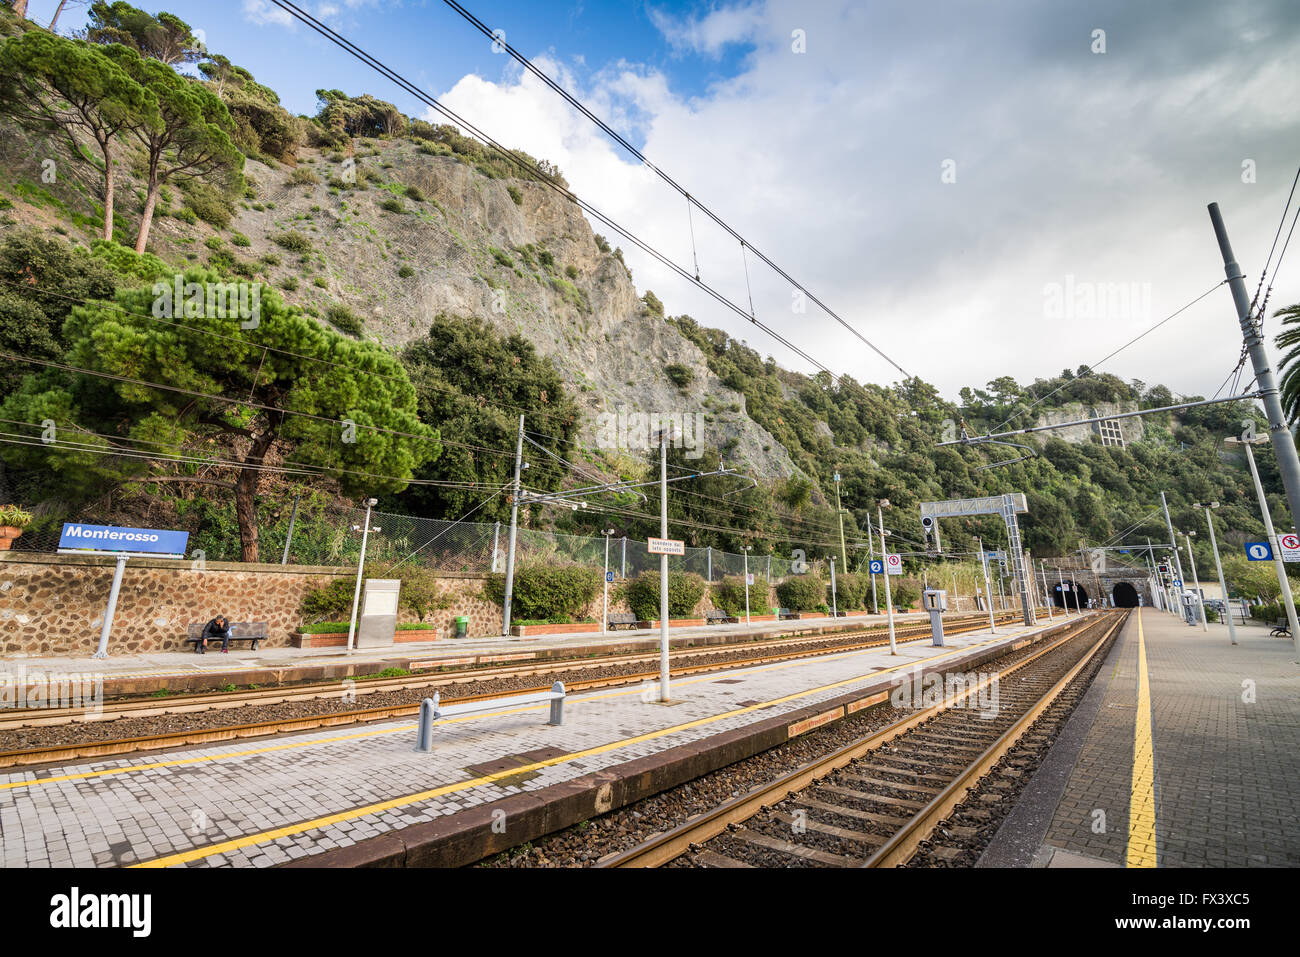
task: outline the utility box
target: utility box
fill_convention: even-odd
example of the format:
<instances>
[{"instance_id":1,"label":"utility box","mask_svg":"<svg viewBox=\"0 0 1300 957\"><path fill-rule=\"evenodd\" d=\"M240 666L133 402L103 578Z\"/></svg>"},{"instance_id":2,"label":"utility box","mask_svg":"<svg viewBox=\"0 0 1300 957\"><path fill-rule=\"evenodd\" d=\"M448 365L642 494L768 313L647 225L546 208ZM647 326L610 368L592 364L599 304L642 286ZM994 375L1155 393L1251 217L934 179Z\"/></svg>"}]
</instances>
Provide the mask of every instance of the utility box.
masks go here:
<instances>
[{"instance_id":1,"label":"utility box","mask_svg":"<svg viewBox=\"0 0 1300 957\"><path fill-rule=\"evenodd\" d=\"M401 584L400 580L369 579L365 581L357 629L356 648L393 646L394 642Z\"/></svg>"},{"instance_id":2,"label":"utility box","mask_svg":"<svg viewBox=\"0 0 1300 957\"><path fill-rule=\"evenodd\" d=\"M926 589L922 595L923 608L929 613L934 647L944 647L944 637L942 619L942 613L948 609L946 590L936 589Z\"/></svg>"}]
</instances>

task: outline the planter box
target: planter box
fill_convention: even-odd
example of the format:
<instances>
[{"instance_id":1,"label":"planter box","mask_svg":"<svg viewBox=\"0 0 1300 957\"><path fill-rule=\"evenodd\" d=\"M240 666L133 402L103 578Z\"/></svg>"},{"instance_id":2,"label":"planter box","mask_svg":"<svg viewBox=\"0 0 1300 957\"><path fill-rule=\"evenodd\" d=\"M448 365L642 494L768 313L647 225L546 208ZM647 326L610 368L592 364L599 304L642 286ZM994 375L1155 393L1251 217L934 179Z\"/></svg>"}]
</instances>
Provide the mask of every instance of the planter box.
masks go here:
<instances>
[{"instance_id":1,"label":"planter box","mask_svg":"<svg viewBox=\"0 0 1300 957\"><path fill-rule=\"evenodd\" d=\"M701 618L692 618L690 619L670 619L668 623L669 628L694 627L699 627L705 625L705 619ZM656 619L650 622L650 628L654 629L660 627L660 621Z\"/></svg>"},{"instance_id":2,"label":"planter box","mask_svg":"<svg viewBox=\"0 0 1300 957\"><path fill-rule=\"evenodd\" d=\"M563 624L552 624L517 626L511 626L511 635L518 637L579 633L595 633L601 630L601 623L567 623Z\"/></svg>"},{"instance_id":3,"label":"planter box","mask_svg":"<svg viewBox=\"0 0 1300 957\"><path fill-rule=\"evenodd\" d=\"M751 623L758 622L770 622L778 620L777 615L767 614L762 615L751 615L749 619ZM744 618L743 615L739 616L744 623Z\"/></svg>"},{"instance_id":4,"label":"planter box","mask_svg":"<svg viewBox=\"0 0 1300 957\"><path fill-rule=\"evenodd\" d=\"M862 616L864 617L869 613L864 610L851 610L840 613L843 615L849 617L857 617Z\"/></svg>"},{"instance_id":5,"label":"planter box","mask_svg":"<svg viewBox=\"0 0 1300 957\"><path fill-rule=\"evenodd\" d=\"M292 648L347 647L347 632L331 632L310 634L294 633L291 637ZM395 635L395 643L431 642L442 639L440 633L437 629L426 629L422 630L398 630Z\"/></svg>"}]
</instances>

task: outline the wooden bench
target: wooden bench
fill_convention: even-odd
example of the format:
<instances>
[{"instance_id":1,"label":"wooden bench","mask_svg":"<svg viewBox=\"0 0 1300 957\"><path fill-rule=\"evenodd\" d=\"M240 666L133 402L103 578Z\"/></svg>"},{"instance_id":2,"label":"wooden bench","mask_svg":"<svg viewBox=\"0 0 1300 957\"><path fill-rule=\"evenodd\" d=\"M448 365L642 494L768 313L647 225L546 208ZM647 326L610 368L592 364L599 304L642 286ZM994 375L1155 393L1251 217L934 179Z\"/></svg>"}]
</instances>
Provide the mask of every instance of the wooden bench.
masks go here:
<instances>
[{"instance_id":1,"label":"wooden bench","mask_svg":"<svg viewBox=\"0 0 1300 957\"><path fill-rule=\"evenodd\" d=\"M778 620L795 620L799 617L797 613L793 613L789 608L778 608L777 613Z\"/></svg>"},{"instance_id":2,"label":"wooden bench","mask_svg":"<svg viewBox=\"0 0 1300 957\"><path fill-rule=\"evenodd\" d=\"M250 642L251 650L257 650L260 641L267 639L269 622L231 622L229 626L231 634L230 643L242 641ZM200 654L204 653L202 633L207 623L191 623L188 627L188 636L186 641L193 644L195 652ZM224 639L211 637L206 640L210 642L220 643Z\"/></svg>"},{"instance_id":3,"label":"wooden bench","mask_svg":"<svg viewBox=\"0 0 1300 957\"><path fill-rule=\"evenodd\" d=\"M562 682L556 681L552 686L551 690L501 698L486 698L461 702L443 707L440 703L440 694L436 692L432 698L425 698L421 703L417 733L416 751L429 752L433 750L433 727L436 720L467 714L493 711L546 702L551 703L548 724L554 726L562 725L565 690Z\"/></svg>"},{"instance_id":4,"label":"wooden bench","mask_svg":"<svg viewBox=\"0 0 1300 957\"><path fill-rule=\"evenodd\" d=\"M1291 637L1289 626L1289 622L1285 619L1279 619L1271 623L1270 637Z\"/></svg>"},{"instance_id":5,"label":"wooden bench","mask_svg":"<svg viewBox=\"0 0 1300 957\"><path fill-rule=\"evenodd\" d=\"M620 626L626 626L633 629L648 628L651 623L639 619L633 614L621 614L609 614L607 621L607 627L611 629Z\"/></svg>"},{"instance_id":6,"label":"wooden bench","mask_svg":"<svg viewBox=\"0 0 1300 957\"><path fill-rule=\"evenodd\" d=\"M739 618L730 615L724 610L714 610L706 611L705 616L705 623L706 625L718 622L729 624L735 624L739 623Z\"/></svg>"}]
</instances>

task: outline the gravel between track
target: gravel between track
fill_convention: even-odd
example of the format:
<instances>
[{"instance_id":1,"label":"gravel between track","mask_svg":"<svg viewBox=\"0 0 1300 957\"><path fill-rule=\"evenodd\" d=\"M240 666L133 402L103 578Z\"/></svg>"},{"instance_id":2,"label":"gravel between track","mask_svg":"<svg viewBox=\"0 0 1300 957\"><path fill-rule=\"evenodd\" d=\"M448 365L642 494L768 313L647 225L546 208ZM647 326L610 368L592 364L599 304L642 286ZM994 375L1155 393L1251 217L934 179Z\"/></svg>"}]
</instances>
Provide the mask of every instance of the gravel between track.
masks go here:
<instances>
[{"instance_id":1,"label":"gravel between track","mask_svg":"<svg viewBox=\"0 0 1300 957\"><path fill-rule=\"evenodd\" d=\"M848 718L800 736L787 743L605 815L584 822L533 843L522 845L480 863L478 867L586 867L594 865L601 857L632 848L655 834L676 827L695 815L712 810L721 803L774 780L903 718L908 711L883 705L856 713ZM1032 644L980 666L983 670L1009 666L1041 649ZM682 866L677 861L667 866Z\"/></svg>"},{"instance_id":2,"label":"gravel between track","mask_svg":"<svg viewBox=\"0 0 1300 957\"><path fill-rule=\"evenodd\" d=\"M561 680L568 684L579 681L639 674L648 671L647 661L602 665L597 661L576 661L565 670L538 675L523 675L484 680L465 680L457 674L430 675L428 686L404 690L358 694L355 703L345 703L342 698L324 698L264 705L254 705L145 717L127 717L97 722L41 726L0 731L0 751L13 751L227 727L301 717L335 714L360 709L417 703L437 690L443 698L488 694L506 695ZM742 645L707 650L671 658L674 667L720 663L742 663L786 650L820 651L863 643L864 637L860 635L753 648ZM165 697L156 700L159 707L166 707Z\"/></svg>"}]
</instances>

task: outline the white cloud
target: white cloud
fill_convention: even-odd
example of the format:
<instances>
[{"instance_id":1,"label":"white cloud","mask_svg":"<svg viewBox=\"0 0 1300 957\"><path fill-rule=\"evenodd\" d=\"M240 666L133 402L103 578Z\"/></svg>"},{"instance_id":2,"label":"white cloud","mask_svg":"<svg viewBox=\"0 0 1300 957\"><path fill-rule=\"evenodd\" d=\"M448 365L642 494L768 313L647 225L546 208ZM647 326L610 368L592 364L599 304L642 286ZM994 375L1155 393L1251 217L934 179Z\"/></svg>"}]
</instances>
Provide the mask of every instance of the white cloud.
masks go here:
<instances>
[{"instance_id":1,"label":"white cloud","mask_svg":"<svg viewBox=\"0 0 1300 957\"><path fill-rule=\"evenodd\" d=\"M242 12L245 19L257 25L277 24L281 26L294 27L296 22L293 16L285 10L271 3L267 0L242 0Z\"/></svg>"},{"instance_id":2,"label":"white cloud","mask_svg":"<svg viewBox=\"0 0 1300 957\"><path fill-rule=\"evenodd\" d=\"M1223 278L1204 204L1218 199L1253 289L1295 169L1295 125L1300 75L1272 64L1294 62L1300 51L1296 30L1260 29L1256 44L1197 49L1203 35L1237 36L1208 4L1179 31L1123 7L1109 19L1110 54L1089 54L1089 30L1046 8L1017 13L957 8L940 18L922 9L772 0L764 5L720 9L667 35L708 54L741 35L756 47L742 73L689 100L675 93L664 75L637 64L613 64L578 86L554 61L538 61L621 132L634 131L647 156L908 370L938 384L946 395L1008 373L1024 382L1096 360ZM501 141L559 164L575 192L692 270L697 255L703 279L747 308L749 295L739 245L696 211L693 253L684 201L533 78L517 72L498 82L466 76L442 99ZM1102 368L1186 392L1213 393L1236 359L1241 344L1226 288ZM791 288L750 256L749 275L757 315L831 368L866 381L894 381L899 373L811 305L806 316L791 313ZM672 314L687 312L798 369L805 365L757 329L623 241L639 289L653 288ZM1150 309L1141 314L1052 318L1047 293L1066 282L1149 286ZM1293 259L1274 292L1273 307L1300 299L1300 264ZM1248 157L1258 163L1259 183L1241 183L1240 164ZM806 30L808 54L792 53L789 38L793 28ZM956 183L941 183L941 163L955 160Z\"/></svg>"},{"instance_id":3,"label":"white cloud","mask_svg":"<svg viewBox=\"0 0 1300 957\"><path fill-rule=\"evenodd\" d=\"M693 52L718 57L726 46L750 41L759 27L762 6L755 4L742 6L720 7L701 17L675 17L662 10L647 6L647 13L655 26L678 52Z\"/></svg>"}]
</instances>

